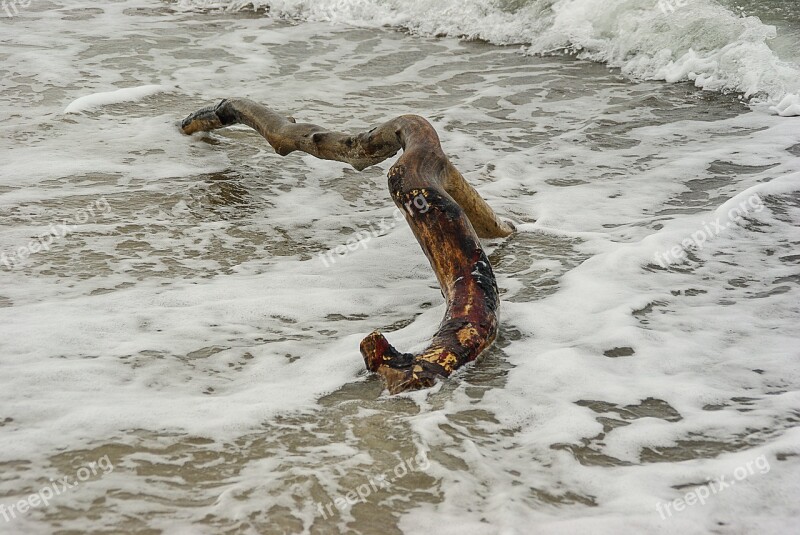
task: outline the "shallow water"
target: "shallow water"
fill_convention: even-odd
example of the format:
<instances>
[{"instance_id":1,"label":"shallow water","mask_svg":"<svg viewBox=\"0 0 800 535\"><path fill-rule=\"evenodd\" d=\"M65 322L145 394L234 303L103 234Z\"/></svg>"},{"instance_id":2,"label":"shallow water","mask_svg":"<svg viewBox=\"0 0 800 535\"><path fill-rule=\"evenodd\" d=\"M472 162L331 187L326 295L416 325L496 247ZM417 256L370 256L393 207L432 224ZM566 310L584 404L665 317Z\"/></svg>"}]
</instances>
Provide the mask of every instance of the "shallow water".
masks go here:
<instances>
[{"instance_id":1,"label":"shallow water","mask_svg":"<svg viewBox=\"0 0 800 535\"><path fill-rule=\"evenodd\" d=\"M604 65L567 56L533 57L512 46L419 36L387 29L270 19L263 12L183 11L171 4L131 0L96 6L35 2L13 19L2 19L1 80L0 263L0 505L15 503L94 462L100 465L84 482L0 523L0 533L562 533L790 533L797 529L800 464L798 330L800 139L797 120L750 108L737 96L706 92L684 83L638 82ZM426 260L405 224L395 225L385 177L390 161L362 172L295 154L280 159L261 138L242 126L195 137L181 136L175 123L192 111L226 96L246 96L304 120L354 132L401 113L416 112L432 120L451 159L499 213L519 224L517 235L486 243L503 297L499 340L479 362L430 391L389 398L363 367L357 342L377 328L404 351L422 347L443 314L443 301ZM382 220L385 231L329 266L320 256ZM103 105L96 96L63 113L78 98L121 88L162 85ZM714 491L705 501L664 514L665 504L703 488ZM670 258L670 250L692 236L687 252ZM736 486L714 490L721 475ZM743 218L731 223L730 210L738 207Z\"/></svg>"}]
</instances>

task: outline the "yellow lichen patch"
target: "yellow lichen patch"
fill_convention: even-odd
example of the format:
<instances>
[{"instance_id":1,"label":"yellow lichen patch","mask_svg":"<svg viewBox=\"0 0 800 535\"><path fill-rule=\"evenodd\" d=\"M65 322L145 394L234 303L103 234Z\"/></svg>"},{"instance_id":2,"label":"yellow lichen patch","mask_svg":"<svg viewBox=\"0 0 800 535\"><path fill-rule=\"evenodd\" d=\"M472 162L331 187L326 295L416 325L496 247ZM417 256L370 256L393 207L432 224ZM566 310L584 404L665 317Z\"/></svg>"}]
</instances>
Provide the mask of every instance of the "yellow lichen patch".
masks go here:
<instances>
[{"instance_id":1,"label":"yellow lichen patch","mask_svg":"<svg viewBox=\"0 0 800 535\"><path fill-rule=\"evenodd\" d=\"M405 195L410 198L415 198L421 196L427 198L429 195L429 191L425 188L417 188L409 190Z\"/></svg>"},{"instance_id":2,"label":"yellow lichen patch","mask_svg":"<svg viewBox=\"0 0 800 535\"><path fill-rule=\"evenodd\" d=\"M451 372L458 367L458 359L454 353L443 347L440 347L435 349L431 349L419 356L419 359L428 362L434 362L449 372Z\"/></svg>"},{"instance_id":3,"label":"yellow lichen patch","mask_svg":"<svg viewBox=\"0 0 800 535\"><path fill-rule=\"evenodd\" d=\"M443 367L448 373L454 371L458 366L458 361L457 356L446 348L439 348L431 350L419 357L422 360L429 362L435 363Z\"/></svg>"},{"instance_id":4,"label":"yellow lichen patch","mask_svg":"<svg viewBox=\"0 0 800 535\"><path fill-rule=\"evenodd\" d=\"M449 372L451 372L457 367L458 361L456 355L449 351L444 359L440 359L438 362L441 366Z\"/></svg>"},{"instance_id":5,"label":"yellow lichen patch","mask_svg":"<svg viewBox=\"0 0 800 535\"><path fill-rule=\"evenodd\" d=\"M479 335L476 329L471 325L469 325L464 327L458 331L457 335L459 342L462 346L470 345L473 341L478 339Z\"/></svg>"},{"instance_id":6,"label":"yellow lichen patch","mask_svg":"<svg viewBox=\"0 0 800 535\"><path fill-rule=\"evenodd\" d=\"M419 359L424 361L437 363L441 364L444 359L442 358L444 354L450 353L444 348L437 348L435 349L431 349L421 355L420 355Z\"/></svg>"}]
</instances>

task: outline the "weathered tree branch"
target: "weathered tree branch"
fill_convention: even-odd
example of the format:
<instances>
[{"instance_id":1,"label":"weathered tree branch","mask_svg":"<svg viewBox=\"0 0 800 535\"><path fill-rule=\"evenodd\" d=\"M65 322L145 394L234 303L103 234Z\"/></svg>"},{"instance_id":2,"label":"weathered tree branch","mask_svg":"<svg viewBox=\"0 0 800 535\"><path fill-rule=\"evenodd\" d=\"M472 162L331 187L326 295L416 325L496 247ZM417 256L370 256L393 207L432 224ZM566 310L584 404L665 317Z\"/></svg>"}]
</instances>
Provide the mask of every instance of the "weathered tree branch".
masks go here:
<instances>
[{"instance_id":1,"label":"weathered tree branch","mask_svg":"<svg viewBox=\"0 0 800 535\"><path fill-rule=\"evenodd\" d=\"M399 352L376 330L361 342L361 351L368 369L381 375L391 393L433 386L438 377L446 377L465 363L475 360L494 340L498 327L497 313L499 297L493 271L478 239L504 237L513 233L513 226L499 219L483 199L446 158L435 130L424 118L413 115L403 115L363 133L352 135L331 132L312 124L298 123L254 102L244 99L225 99L217 105L201 109L184 119L181 126L184 134L212 130L239 123L247 125L259 132L281 156L300 150L322 159L345 162L360 170L383 161L403 149L403 154L389 171L389 189L395 203L401 210L435 271L447 304L445 317L427 348L417 355Z\"/></svg>"}]
</instances>

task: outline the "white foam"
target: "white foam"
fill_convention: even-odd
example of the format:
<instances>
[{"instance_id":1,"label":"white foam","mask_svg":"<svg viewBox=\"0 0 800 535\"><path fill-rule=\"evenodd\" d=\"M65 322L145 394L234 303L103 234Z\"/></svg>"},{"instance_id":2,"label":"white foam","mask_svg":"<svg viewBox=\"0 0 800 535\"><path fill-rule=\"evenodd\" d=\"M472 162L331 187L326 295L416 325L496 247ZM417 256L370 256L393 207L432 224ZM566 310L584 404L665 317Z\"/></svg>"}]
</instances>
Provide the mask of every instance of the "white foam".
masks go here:
<instances>
[{"instance_id":1,"label":"white foam","mask_svg":"<svg viewBox=\"0 0 800 535\"><path fill-rule=\"evenodd\" d=\"M800 95L793 94L789 94L784 96L782 100L775 106L770 109L781 116L796 116L800 115Z\"/></svg>"},{"instance_id":2,"label":"white foam","mask_svg":"<svg viewBox=\"0 0 800 535\"><path fill-rule=\"evenodd\" d=\"M3 156L0 166L0 253L12 250L101 196L112 208L14 270L0 266L0 462L7 462L0 490L7 505L64 471L51 459L78 455L98 444L120 450L120 469L0 529L14 533L117 531L132 521L153 530L208 533L202 522L237 529L254 517L273 521L264 504L282 506L308 527L320 489L337 495L364 481L354 475L395 452L381 434L408 436L433 459L428 477L402 484L375 507L399 517L403 532L441 531L486 533L656 532L709 533L722 521L743 532L786 531L795 525L798 437L788 417L800 410L795 253L797 234L798 137L795 121L756 112L713 94L698 105L698 91L647 81L631 85L597 64L561 58L523 57L511 49L315 23L285 25L260 16L158 12L147 0L130 0L90 10L36 4L13 20L13 46L4 43L0 99ZM186 138L175 125L187 112L230 95L245 95L307 120L355 131L409 110L431 118L450 157L499 213L523 222L514 238L488 245L502 292L501 338L486 359L429 392L378 402L376 383L367 382L357 342L376 327L404 352L421 347L435 329L444 309L435 278L407 226L399 225L326 267L318 256L392 211L383 167L358 174L340 164L294 154L281 159L256 135L242 128ZM459 17L513 38L531 22L520 14L503 27L504 14L471 4L429 4L419 21L382 2L372 17L432 33ZM774 469L664 522L654 504L678 498L690 485L732 470L764 454ZM767 207L709 240L690 257L660 268L654 258L755 193ZM62 115L66 104L95 92L149 81L182 90L78 114ZM575 3L560 29L608 45L584 19L610 24L595 3ZM296 409L311 415L290 441L268 435L273 415L291 419ZM368 19L375 3L342 2L339 20ZM373 517L354 509L339 521L339 531L360 528ZM203 485L174 471L196 453ZM359 401L316 403L320 395L343 388ZM670 409L631 416L649 398ZM323 16L334 2L308 3L303 8ZM203 446L185 445L187 435L212 438ZM610 358L605 351L630 347L635 354ZM642 73L673 60L642 61ZM316 422L349 409L346 421ZM147 43L148 55L128 48L132 41ZM695 47L691 61L706 62L708 54ZM597 456L579 459L586 442ZM603 419L624 424L606 432ZM31 60L46 57L46 72Z\"/></svg>"},{"instance_id":3,"label":"white foam","mask_svg":"<svg viewBox=\"0 0 800 535\"><path fill-rule=\"evenodd\" d=\"M546 53L568 49L582 57L604 62L634 79L664 80L671 83L689 81L706 90L740 93L753 99L753 104L771 104L800 95L800 57L780 57L768 44L776 35L777 29L752 16L743 18L712 0L693 0L675 9L662 9L652 0L539 0L525 2L512 9L502 9L502 5L488 0L443 0L432 3L426 0L323 0L312 2L301 0L180 0L179 5L188 8L222 8L236 10L253 6L267 8L273 16L340 23L399 26L424 35L445 35L484 39L497 44L526 43L529 53ZM796 115L795 107L782 107L782 115Z\"/></svg>"},{"instance_id":4,"label":"white foam","mask_svg":"<svg viewBox=\"0 0 800 535\"><path fill-rule=\"evenodd\" d=\"M116 104L124 102L136 101L149 96L164 92L171 92L176 88L162 85L151 84L142 86L124 88L111 91L100 92L80 97L69 104L64 110L64 114L75 113L79 113L88 109L95 108L111 104Z\"/></svg>"}]
</instances>

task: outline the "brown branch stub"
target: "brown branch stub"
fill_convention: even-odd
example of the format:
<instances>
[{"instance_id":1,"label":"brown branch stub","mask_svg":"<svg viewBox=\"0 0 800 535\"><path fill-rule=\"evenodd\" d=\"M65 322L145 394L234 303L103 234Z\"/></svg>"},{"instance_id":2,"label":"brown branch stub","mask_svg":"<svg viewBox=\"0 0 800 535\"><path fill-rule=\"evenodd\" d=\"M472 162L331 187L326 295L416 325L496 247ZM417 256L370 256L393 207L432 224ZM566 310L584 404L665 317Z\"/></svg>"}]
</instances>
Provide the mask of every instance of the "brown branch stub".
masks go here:
<instances>
[{"instance_id":1,"label":"brown branch stub","mask_svg":"<svg viewBox=\"0 0 800 535\"><path fill-rule=\"evenodd\" d=\"M429 387L439 378L448 376L461 366L476 359L494 340L498 327L498 291L492 269L479 241L479 236L485 238L506 237L514 231L511 224L500 220L484 200L445 157L435 130L424 118L414 115L402 115L357 136L328 131L316 125L296 122L252 101L244 99L226 99L216 105L201 109L184 119L181 125L184 134L212 130L239 123L247 125L259 132L281 156L298 150L323 159L345 162L360 170L389 158L402 149L403 153L389 171L389 190L396 205L400 208L435 272L447 304L445 316L428 346L420 354L400 353L378 332L373 332L361 342L361 351L368 369L382 376L391 393Z\"/></svg>"}]
</instances>

